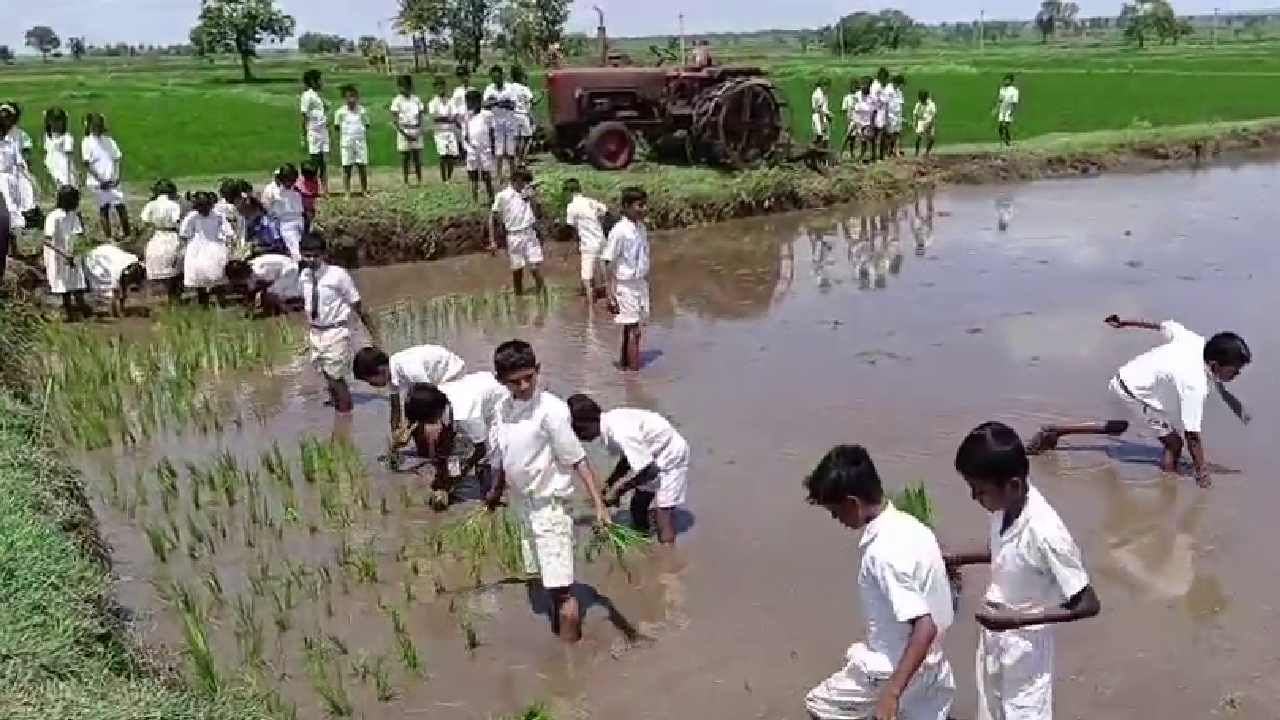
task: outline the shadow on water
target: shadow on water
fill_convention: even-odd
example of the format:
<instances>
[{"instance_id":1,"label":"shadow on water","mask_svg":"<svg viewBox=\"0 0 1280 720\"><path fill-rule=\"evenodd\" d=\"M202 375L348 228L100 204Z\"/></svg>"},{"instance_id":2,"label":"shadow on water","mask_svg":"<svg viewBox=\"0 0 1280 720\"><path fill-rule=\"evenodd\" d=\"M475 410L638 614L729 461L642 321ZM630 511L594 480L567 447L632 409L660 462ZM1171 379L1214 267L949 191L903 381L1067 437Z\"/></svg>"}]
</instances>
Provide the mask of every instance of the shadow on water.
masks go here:
<instances>
[{"instance_id":1,"label":"shadow on water","mask_svg":"<svg viewBox=\"0 0 1280 720\"><path fill-rule=\"evenodd\" d=\"M589 613L596 608L603 610L609 622L630 642L638 641L643 637L637 628L616 606L610 598L602 594L592 585L577 581L570 590L578 603L580 623L585 621ZM549 593L538 583L525 583L526 594L530 610L535 614L545 618L554 633L559 627Z\"/></svg>"}]
</instances>

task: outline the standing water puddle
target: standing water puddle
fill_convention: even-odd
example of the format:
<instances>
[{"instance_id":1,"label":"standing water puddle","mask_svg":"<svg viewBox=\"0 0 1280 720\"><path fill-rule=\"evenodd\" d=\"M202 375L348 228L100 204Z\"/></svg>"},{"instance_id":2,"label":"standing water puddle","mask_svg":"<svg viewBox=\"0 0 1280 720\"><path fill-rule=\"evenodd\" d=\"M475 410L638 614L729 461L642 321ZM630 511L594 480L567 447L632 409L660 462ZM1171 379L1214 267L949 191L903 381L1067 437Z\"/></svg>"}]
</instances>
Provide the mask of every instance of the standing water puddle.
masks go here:
<instances>
[{"instance_id":1,"label":"standing water puddle","mask_svg":"<svg viewBox=\"0 0 1280 720\"><path fill-rule=\"evenodd\" d=\"M1058 634L1058 708L1074 718L1206 717L1215 712L1273 718L1280 707L1274 595L1280 588L1280 556L1270 552L1280 491L1265 470L1280 392L1267 369L1280 351L1274 320L1280 166L1244 163L1201 171L948 190L864 213L853 209L731 223L657 238L652 281L653 321L644 338L647 368L631 377L612 369L619 336L608 315L565 296L552 303L496 303L444 326L396 326L388 350L427 340L449 345L473 370L488 369L493 346L515 335L535 344L551 392L589 392L604 405L648 407L672 418L694 449L690 502L675 554L649 557L630 578L603 565L580 566L588 612L581 645L563 648L547 629L544 602L513 583L472 590L464 575L433 567L427 530L438 522L418 480L377 467L386 446L386 402L360 385L352 425L335 428L322 388L305 365L242 388L257 420L218 436L165 437L126 454L100 452L87 458L103 529L115 549L120 601L134 612L144 640L181 648L181 625L158 589L177 579L213 605L209 630L223 674L238 670L255 623L264 667L304 718L326 709L315 688L340 684L359 717L488 718L543 699L560 718L803 718L803 693L840 663L845 647L862 635L855 590L856 539L804 501L800 480L827 448L840 441L866 444L890 488L924 480L936 502L940 539L953 546L983 543L988 520L950 466L965 431L984 419L1002 419L1028 434L1044 421L1109 414L1106 381L1121 363L1159 341L1159 335L1106 328L1103 316L1175 317L1202 333L1234 328L1248 338L1259 360L1236 385L1256 420L1244 428L1219 405L1207 410L1206 436L1211 458L1228 469L1209 492L1157 473L1154 447L1139 440L1079 442L1033 463L1035 481L1059 510L1082 546L1105 609L1099 619L1066 627ZM215 546L188 555L190 491L184 483L174 518L183 544L158 563L140 526L167 522L153 478L147 477L149 502L132 521L109 496L106 470L113 467L128 495L135 473L167 458L178 467L227 452L249 467L277 441L295 467L299 438L336 432L352 438L372 475L340 497L352 513L350 528L333 530L318 491L299 480L291 516L278 488L261 490L275 526L247 530L249 507L190 513ZM491 289L507 277L503 260L477 256L423 265L362 270L356 276L369 304L386 309L430 295ZM956 717L973 717L973 612L986 577L969 571L960 614L946 644L958 675ZM556 245L552 271L570 283L577 256ZM415 674L404 650L406 636L421 667ZM628 625L645 637L628 643Z\"/></svg>"}]
</instances>

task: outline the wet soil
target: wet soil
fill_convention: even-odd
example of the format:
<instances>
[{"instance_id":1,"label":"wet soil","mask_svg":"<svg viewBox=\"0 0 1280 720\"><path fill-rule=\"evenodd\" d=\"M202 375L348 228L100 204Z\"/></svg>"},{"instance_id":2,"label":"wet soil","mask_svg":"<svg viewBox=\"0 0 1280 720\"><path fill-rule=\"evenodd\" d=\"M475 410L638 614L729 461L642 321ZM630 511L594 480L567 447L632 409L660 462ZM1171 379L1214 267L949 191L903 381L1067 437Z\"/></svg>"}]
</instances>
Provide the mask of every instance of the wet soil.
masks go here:
<instances>
[{"instance_id":1,"label":"wet soil","mask_svg":"<svg viewBox=\"0 0 1280 720\"><path fill-rule=\"evenodd\" d=\"M651 323L645 335L645 370L629 376L612 369L619 335L608 314L562 295L546 306L529 301L445 323L403 311L431 295L499 288L508 278L504 259L475 255L433 263L361 270L356 276L368 303L403 310L390 348L429 338L454 348L473 370L488 369L493 345L511 337L528 338L539 352L545 386L560 395L588 391L604 404L646 407L670 416L694 448L690 500L675 553L653 555L629 578L603 564L580 567L587 612L583 643L565 648L548 632L544 599L512 583L473 589L465 574L434 566L425 534L438 520L414 477L374 469L368 479L370 503L344 532L327 528L313 492L300 482L298 522L257 534L257 548L246 548L237 523L213 556L156 563L136 522L107 501L107 466L124 478L160 459L204 459L223 448L248 461L277 440L293 456L301 434L350 436L371 469L386 446L386 401L360 385L352 425L335 427L319 382L302 362L269 383L246 380L239 390L264 420L218 437L173 436L127 455L104 453L85 459L105 535L113 545L120 597L145 641L180 649L180 628L155 587L171 577L196 585L216 570L225 598L211 629L223 669L238 668L234 597L251 595L260 557L274 576L316 577L327 565L333 582L312 593L299 589L284 634L274 630L272 598L257 595L268 671L307 718L322 712L304 665L303 636L328 637L359 717L485 718L545 699L559 718L803 718L803 694L840 664L845 647L863 636L856 594L857 538L804 501L800 480L831 444L856 441L869 447L889 488L924 480L937 505L939 538L952 547L983 543L988 521L951 468L955 445L980 420L1002 419L1028 434L1043 422L1113 415L1106 385L1116 367L1160 340L1155 334L1108 329L1104 316L1175 317L1202 333L1231 328L1247 337L1258 359L1234 387L1255 417L1247 427L1211 403L1205 434L1210 457L1223 468L1213 489L1201 491L1188 474L1161 475L1150 438L1074 441L1033 463L1034 478L1080 542L1104 607L1099 619L1060 628L1057 649L1057 707L1064 717L1275 717L1280 706L1280 662L1274 648L1280 556L1270 551L1280 490L1266 472L1280 390L1266 369L1280 347L1273 320L1280 164L1239 163L1204 170L947 189L891 205L786 215L655 236ZM968 572L958 623L946 640L959 685L954 716L973 718L973 613L986 578L981 569ZM385 704L350 669L361 656L383 655L397 698ZM345 534L349 547L376 552L377 583L338 570L335 553ZM423 676L404 670L387 609L398 608L423 662ZM578 259L558 245L549 264L559 282L572 282ZM458 617L472 618L481 644L468 650ZM163 517L154 492L138 517ZM633 643L619 625L631 625L645 637Z\"/></svg>"}]
</instances>

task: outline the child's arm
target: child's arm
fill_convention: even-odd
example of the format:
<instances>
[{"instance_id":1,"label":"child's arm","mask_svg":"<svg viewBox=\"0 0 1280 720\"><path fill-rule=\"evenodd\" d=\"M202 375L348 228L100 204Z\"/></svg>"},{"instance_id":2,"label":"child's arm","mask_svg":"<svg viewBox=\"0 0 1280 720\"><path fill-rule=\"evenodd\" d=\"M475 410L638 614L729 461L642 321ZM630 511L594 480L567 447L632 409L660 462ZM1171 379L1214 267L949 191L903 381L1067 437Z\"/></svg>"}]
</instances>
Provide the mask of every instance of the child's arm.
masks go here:
<instances>
[{"instance_id":1,"label":"child's arm","mask_svg":"<svg viewBox=\"0 0 1280 720\"><path fill-rule=\"evenodd\" d=\"M402 399L399 391L393 387L390 394L390 426L393 432L399 428L403 421Z\"/></svg>"},{"instance_id":2,"label":"child's arm","mask_svg":"<svg viewBox=\"0 0 1280 720\"><path fill-rule=\"evenodd\" d=\"M876 706L874 716L875 720L895 720L898 716L898 708L899 700L910 681L926 658L931 647L938 634L938 629L930 614L924 614L910 621L911 631L906 647L893 672L882 691Z\"/></svg>"},{"instance_id":3,"label":"child's arm","mask_svg":"<svg viewBox=\"0 0 1280 720\"><path fill-rule=\"evenodd\" d=\"M1215 382L1216 388L1219 394L1232 412L1238 417L1242 423L1247 424L1251 423L1251 416L1244 407L1242 403L1234 394L1227 390L1224 383L1220 382Z\"/></svg>"},{"instance_id":4,"label":"child's arm","mask_svg":"<svg viewBox=\"0 0 1280 720\"><path fill-rule=\"evenodd\" d=\"M488 244L486 249L491 253L495 252L497 248L496 241L496 227L500 219L499 213L495 211L490 213L488 225Z\"/></svg>"},{"instance_id":5,"label":"child's arm","mask_svg":"<svg viewBox=\"0 0 1280 720\"><path fill-rule=\"evenodd\" d=\"M1162 327L1160 323L1153 323L1148 321L1136 320L1121 320L1118 315L1113 314L1104 319L1107 324L1116 329L1132 328L1136 328L1161 331Z\"/></svg>"},{"instance_id":6,"label":"child's arm","mask_svg":"<svg viewBox=\"0 0 1280 720\"><path fill-rule=\"evenodd\" d=\"M1099 598L1090 584L1085 587L1059 607L1036 612L1025 613L983 610L978 612L975 616L978 622L988 630L996 632L1040 625L1070 622L1090 618L1099 614L1101 608Z\"/></svg>"},{"instance_id":7,"label":"child's arm","mask_svg":"<svg viewBox=\"0 0 1280 720\"><path fill-rule=\"evenodd\" d=\"M651 462L629 479L618 484L614 484L630 470L630 465L625 458L618 463L618 465L606 483L608 490L605 497L606 505L616 505L622 495L631 490L649 483L658 476L659 470L656 463ZM618 469L623 469L620 475Z\"/></svg>"},{"instance_id":8,"label":"child's arm","mask_svg":"<svg viewBox=\"0 0 1280 720\"><path fill-rule=\"evenodd\" d=\"M601 524L610 524L611 520L602 496L595 482L594 474L588 461L585 456L574 465L574 470L580 481L586 488L594 506L597 522Z\"/></svg>"},{"instance_id":9,"label":"child's arm","mask_svg":"<svg viewBox=\"0 0 1280 720\"><path fill-rule=\"evenodd\" d=\"M943 558L944 562L949 569L959 568L966 565L981 564L990 564L991 560L990 549L977 550L955 553L944 553Z\"/></svg>"},{"instance_id":10,"label":"child's arm","mask_svg":"<svg viewBox=\"0 0 1280 720\"><path fill-rule=\"evenodd\" d=\"M505 471L499 467L494 471L493 482L491 488L485 497L484 501L486 506L491 510L496 509L500 504L505 489L506 483Z\"/></svg>"},{"instance_id":11,"label":"child's arm","mask_svg":"<svg viewBox=\"0 0 1280 720\"><path fill-rule=\"evenodd\" d=\"M351 307L360 319L370 337L371 342L374 347L381 347L380 332L366 309L363 305L361 301L357 300Z\"/></svg>"},{"instance_id":12,"label":"child's arm","mask_svg":"<svg viewBox=\"0 0 1280 720\"><path fill-rule=\"evenodd\" d=\"M1185 436L1187 447L1193 463L1194 475L1198 485L1202 488L1212 487L1212 480L1200 432L1186 431Z\"/></svg>"}]
</instances>

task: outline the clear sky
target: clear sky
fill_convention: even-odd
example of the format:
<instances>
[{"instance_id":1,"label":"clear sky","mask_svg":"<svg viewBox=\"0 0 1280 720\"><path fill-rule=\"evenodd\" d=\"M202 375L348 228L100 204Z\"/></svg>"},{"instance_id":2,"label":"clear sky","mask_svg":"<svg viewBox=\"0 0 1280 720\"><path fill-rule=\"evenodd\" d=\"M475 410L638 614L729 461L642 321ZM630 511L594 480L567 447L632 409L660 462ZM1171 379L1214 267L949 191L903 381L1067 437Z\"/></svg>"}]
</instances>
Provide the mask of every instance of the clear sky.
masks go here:
<instances>
[{"instance_id":1,"label":"clear sky","mask_svg":"<svg viewBox=\"0 0 1280 720\"><path fill-rule=\"evenodd\" d=\"M594 0L605 12L610 35L643 35L676 33L679 13L684 12L687 32L735 31L771 28L803 28L828 24L832 18L859 9L899 7L918 19L929 22L975 18L982 7L990 18L1030 18L1038 6L1037 0L887 0L883 3L819 0ZM63 37L85 35L91 44L118 42L161 44L184 42L199 8L199 0L0 0L0 44L9 44L16 52L23 48L25 29L38 24L50 25ZM350 37L380 33L379 22L394 15L397 0L279 0L279 4L298 19L298 30L334 33ZM1173 0L1178 13L1209 12L1215 5L1227 12L1278 7L1280 0ZM591 0L576 0L569 29L594 33L595 21ZM1078 0L1083 15L1118 14L1122 0Z\"/></svg>"}]
</instances>

